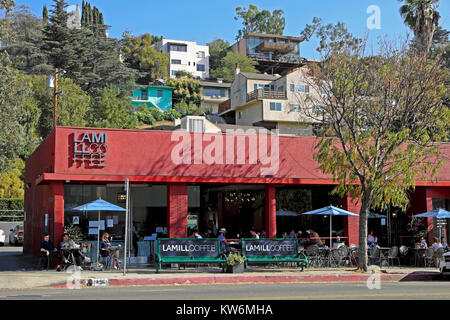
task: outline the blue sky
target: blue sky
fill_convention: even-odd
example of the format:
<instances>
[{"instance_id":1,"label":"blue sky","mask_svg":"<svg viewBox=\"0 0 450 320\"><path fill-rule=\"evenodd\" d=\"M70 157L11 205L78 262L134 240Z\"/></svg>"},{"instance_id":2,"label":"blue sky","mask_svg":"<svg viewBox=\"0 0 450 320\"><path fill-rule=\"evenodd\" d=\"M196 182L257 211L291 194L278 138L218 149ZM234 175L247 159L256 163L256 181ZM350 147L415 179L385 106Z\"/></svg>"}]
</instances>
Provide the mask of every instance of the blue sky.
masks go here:
<instances>
[{"instance_id":1,"label":"blue sky","mask_svg":"<svg viewBox=\"0 0 450 320\"><path fill-rule=\"evenodd\" d=\"M235 14L235 8L239 6L246 7L250 4L256 5L260 10L265 9L271 10L280 9L284 10L286 21L285 35L299 36L305 25L312 22L313 17L321 17L326 24L341 21L345 23L350 31L356 35L363 37L369 36L369 48L377 49L377 39L381 36L393 40L406 37L408 30L404 25L398 11L402 3L395 0L295 0L194 0L190 1L182 0L163 1L159 0L90 0L91 5L98 7L103 14L106 24L111 25L109 33L111 37L120 38L124 30L129 30L135 35L146 33L163 36L172 39L196 41L201 44L205 44L217 38L223 39L233 43L238 30L241 26L239 22L234 20ZM32 12L40 17L45 3L50 11L53 0L15 0L17 4L29 6ZM380 7L381 19L381 29L367 29L367 21L371 15L367 13L367 8L372 5ZM441 16L440 24L446 29L450 29L450 1L442 0L439 9ZM318 59L319 55L315 51L318 42L313 40L308 43L303 43L301 47L301 56L310 59ZM81 8L82 0L65 0L70 5L78 4Z\"/></svg>"}]
</instances>

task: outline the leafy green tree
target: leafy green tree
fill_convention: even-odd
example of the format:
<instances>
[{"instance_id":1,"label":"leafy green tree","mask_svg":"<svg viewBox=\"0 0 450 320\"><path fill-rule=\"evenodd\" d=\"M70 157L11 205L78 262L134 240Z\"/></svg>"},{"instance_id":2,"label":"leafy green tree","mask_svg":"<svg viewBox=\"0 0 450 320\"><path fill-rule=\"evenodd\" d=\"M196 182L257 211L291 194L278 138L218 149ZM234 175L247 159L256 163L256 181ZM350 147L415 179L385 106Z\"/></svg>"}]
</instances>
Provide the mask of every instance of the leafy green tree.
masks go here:
<instances>
[{"instance_id":1,"label":"leafy green tree","mask_svg":"<svg viewBox=\"0 0 450 320\"><path fill-rule=\"evenodd\" d=\"M66 11L68 4L63 0L53 0L54 2L49 19L49 23L43 30L43 38L42 49L46 54L51 64L56 68L63 69L70 74L75 70L81 69L80 68L79 58L83 51L78 41L74 41L74 36L77 31L70 30L67 25L68 18L68 14Z\"/></svg>"},{"instance_id":2,"label":"leafy green tree","mask_svg":"<svg viewBox=\"0 0 450 320\"><path fill-rule=\"evenodd\" d=\"M110 85L104 89L100 97L94 103L91 110L90 122L92 126L103 128L135 129L137 120L135 113L134 108L131 104L130 98L125 96L116 86Z\"/></svg>"},{"instance_id":3,"label":"leafy green tree","mask_svg":"<svg viewBox=\"0 0 450 320\"><path fill-rule=\"evenodd\" d=\"M309 81L311 92L322 92L322 95L310 95L302 107L306 114L327 126L332 136L323 136L318 141L314 156L323 172L331 175L338 184L333 193L341 196L350 195L361 203L360 215L358 261L360 270L367 271L367 225L369 209L374 206L384 209L389 205L405 208L408 202L408 194L415 186L416 181L433 181L438 173L441 162L439 155L440 148L438 143L448 135L450 116L449 108L443 104L446 91L443 81L448 77L448 71L442 68L439 60L431 61L422 56L411 54L407 47L391 49L392 45L381 45L378 55L369 58L364 50L366 44L363 42L355 46L352 40L343 45L327 45L322 49L322 61L315 65L311 65L309 75L313 80ZM341 34L336 39L345 39L347 35ZM318 106L312 111L310 105Z\"/></svg>"},{"instance_id":4,"label":"leafy green tree","mask_svg":"<svg viewBox=\"0 0 450 320\"><path fill-rule=\"evenodd\" d=\"M11 29L9 18L9 14L11 13L15 6L15 2L12 0L0 0L0 10L5 12L4 13L3 17L0 11L0 42L6 40L10 35L10 27Z\"/></svg>"},{"instance_id":5,"label":"leafy green tree","mask_svg":"<svg viewBox=\"0 0 450 320\"><path fill-rule=\"evenodd\" d=\"M165 80L165 85L176 88L173 92L173 104L177 104L183 102L189 104L193 104L199 106L201 102L200 88L200 84L199 80L186 78L187 79L175 79L169 78Z\"/></svg>"},{"instance_id":6,"label":"leafy green tree","mask_svg":"<svg viewBox=\"0 0 450 320\"><path fill-rule=\"evenodd\" d=\"M211 71L211 77L216 79L219 78L223 78L227 82L233 82L235 77L236 70L236 66L239 65L240 71L243 72L257 73L258 72L256 68L257 62L254 61L246 56L236 53L228 52L224 58L220 61L220 67L216 69Z\"/></svg>"},{"instance_id":7,"label":"leafy green tree","mask_svg":"<svg viewBox=\"0 0 450 320\"><path fill-rule=\"evenodd\" d=\"M285 27L284 10L275 10L271 13L270 11L266 10L260 11L257 6L250 4L248 10L247 8L237 7L235 20L242 20L243 28L239 30L236 39L237 41L247 34L252 32L270 34L282 35Z\"/></svg>"},{"instance_id":8,"label":"leafy green tree","mask_svg":"<svg viewBox=\"0 0 450 320\"><path fill-rule=\"evenodd\" d=\"M24 189L23 176L25 168L25 163L21 158L12 160L8 170L0 173L0 198L24 198Z\"/></svg>"},{"instance_id":9,"label":"leafy green tree","mask_svg":"<svg viewBox=\"0 0 450 320\"><path fill-rule=\"evenodd\" d=\"M312 23L306 25L305 29L301 32L301 36L308 42L313 37L318 38L320 42L316 50L320 53L327 54L332 51L340 53L350 48L355 49L362 43L362 39L354 37L347 29L344 23L340 22L334 25L333 24L323 25L323 20L314 16Z\"/></svg>"},{"instance_id":10,"label":"leafy green tree","mask_svg":"<svg viewBox=\"0 0 450 320\"><path fill-rule=\"evenodd\" d=\"M209 48L210 59L209 60L210 66L210 70L214 70L220 67L221 60L225 57L230 47L230 43L229 42L222 39L215 39L215 40L207 44Z\"/></svg>"},{"instance_id":11,"label":"leafy green tree","mask_svg":"<svg viewBox=\"0 0 450 320\"><path fill-rule=\"evenodd\" d=\"M414 48L421 54L428 54L432 45L433 36L439 23L440 15L437 10L440 0L397 0L405 3L400 9L400 13L405 23L414 33Z\"/></svg>"},{"instance_id":12,"label":"leafy green tree","mask_svg":"<svg viewBox=\"0 0 450 320\"><path fill-rule=\"evenodd\" d=\"M42 19L42 23L44 27L48 25L48 10L45 4L43 8Z\"/></svg>"},{"instance_id":13,"label":"leafy green tree","mask_svg":"<svg viewBox=\"0 0 450 320\"><path fill-rule=\"evenodd\" d=\"M59 81L58 89L62 90L62 94L58 95L57 112L57 125L66 126L86 126L87 122L87 114L92 98L70 79L66 78L60 78ZM31 83L33 92L33 98L39 108L41 113L38 124L38 129L39 135L43 138L47 137L49 133L53 130L53 117L54 111L53 90L47 87L46 77L42 76L32 76L27 80Z\"/></svg>"},{"instance_id":14,"label":"leafy green tree","mask_svg":"<svg viewBox=\"0 0 450 320\"><path fill-rule=\"evenodd\" d=\"M444 29L440 26L436 29L436 31L433 37L433 43L431 49L431 58L435 59L437 57L442 56L442 57L445 62L445 65L449 70L450 66L450 43L448 39L449 34L450 32L449 31ZM446 82L450 82L449 80Z\"/></svg>"},{"instance_id":15,"label":"leafy green tree","mask_svg":"<svg viewBox=\"0 0 450 320\"><path fill-rule=\"evenodd\" d=\"M47 55L41 50L42 36L42 21L32 14L27 7L22 6L19 7L12 13L11 18L12 32L14 33L14 38L10 40L6 48L7 51L16 68L22 72L28 74L50 74L55 71L52 66L47 63Z\"/></svg>"},{"instance_id":16,"label":"leafy green tree","mask_svg":"<svg viewBox=\"0 0 450 320\"><path fill-rule=\"evenodd\" d=\"M126 88L132 88L139 74L137 71L129 67L128 64L121 61L120 43L117 39L109 38L104 36L107 27L103 25L103 32L98 32L102 27L97 25L97 29L87 28L82 28L79 33L78 40L84 47L84 54L80 56L80 60L82 67L78 71L73 73L75 82L80 85L82 89L88 93L93 97L100 95L103 89L110 85L114 85Z\"/></svg>"},{"instance_id":17,"label":"leafy green tree","mask_svg":"<svg viewBox=\"0 0 450 320\"><path fill-rule=\"evenodd\" d=\"M164 112L164 120L169 121L173 121L182 117L181 113L174 109L171 109Z\"/></svg>"},{"instance_id":18,"label":"leafy green tree","mask_svg":"<svg viewBox=\"0 0 450 320\"><path fill-rule=\"evenodd\" d=\"M145 85L159 78L164 78L168 77L169 56L163 53L156 51L152 46L161 38L155 37L149 34L145 34L138 37L135 37L126 32L123 36L122 41L122 49L124 56L124 60L133 68L137 70L142 74L138 81L139 84Z\"/></svg>"},{"instance_id":19,"label":"leafy green tree","mask_svg":"<svg viewBox=\"0 0 450 320\"><path fill-rule=\"evenodd\" d=\"M152 114L147 108L143 108L143 110L140 110L136 111L137 120L143 124L152 125L156 122L156 120Z\"/></svg>"},{"instance_id":20,"label":"leafy green tree","mask_svg":"<svg viewBox=\"0 0 450 320\"><path fill-rule=\"evenodd\" d=\"M202 114L201 110L198 106L198 105L193 104L189 104L184 101L174 105L174 109L178 111L181 115L183 117L187 115L200 115Z\"/></svg>"},{"instance_id":21,"label":"leafy green tree","mask_svg":"<svg viewBox=\"0 0 450 320\"><path fill-rule=\"evenodd\" d=\"M0 173L8 169L11 159L24 158L28 157L32 150L38 145L39 141L33 131L32 124L37 122L32 118L37 116L35 105L32 104L32 91L30 86L24 81L22 76L13 68L10 60L6 52L0 52L0 149Z\"/></svg>"}]
</instances>

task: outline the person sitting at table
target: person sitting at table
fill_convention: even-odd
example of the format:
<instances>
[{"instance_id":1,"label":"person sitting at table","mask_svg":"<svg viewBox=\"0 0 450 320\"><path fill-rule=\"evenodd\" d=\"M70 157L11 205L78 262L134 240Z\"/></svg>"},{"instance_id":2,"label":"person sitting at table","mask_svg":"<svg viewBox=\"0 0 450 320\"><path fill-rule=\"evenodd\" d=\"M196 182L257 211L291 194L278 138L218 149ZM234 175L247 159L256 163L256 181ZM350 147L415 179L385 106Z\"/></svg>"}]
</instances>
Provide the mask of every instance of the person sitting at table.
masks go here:
<instances>
[{"instance_id":1,"label":"person sitting at table","mask_svg":"<svg viewBox=\"0 0 450 320\"><path fill-rule=\"evenodd\" d=\"M345 246L345 242L342 241L340 237L337 237L336 242L333 243L333 249L337 249L341 247L341 246Z\"/></svg>"},{"instance_id":2,"label":"person sitting at table","mask_svg":"<svg viewBox=\"0 0 450 320\"><path fill-rule=\"evenodd\" d=\"M443 248L443 245L440 243L438 238L436 237L433 238L433 242L432 246L434 250L434 252L436 252L441 248Z\"/></svg>"},{"instance_id":3,"label":"person sitting at table","mask_svg":"<svg viewBox=\"0 0 450 320\"><path fill-rule=\"evenodd\" d=\"M219 231L219 235L218 238L221 242L221 251L224 253L228 251L227 249L228 241L225 236L226 230L225 228L221 228ZM229 251L233 251L236 249L230 246Z\"/></svg>"},{"instance_id":4,"label":"person sitting at table","mask_svg":"<svg viewBox=\"0 0 450 320\"><path fill-rule=\"evenodd\" d=\"M311 229L309 230L310 240L309 238L311 244L316 244L320 246L323 246L323 244L318 233L315 231Z\"/></svg>"},{"instance_id":5,"label":"person sitting at table","mask_svg":"<svg viewBox=\"0 0 450 320\"><path fill-rule=\"evenodd\" d=\"M100 243L100 254L104 262L109 255L114 255L113 262L113 269L117 269L116 263L116 259L117 261L119 257L119 251L117 250L116 249L114 253L111 252L111 245L109 239L109 234L105 232L102 236L102 240Z\"/></svg>"},{"instance_id":6,"label":"person sitting at table","mask_svg":"<svg viewBox=\"0 0 450 320\"><path fill-rule=\"evenodd\" d=\"M447 250L448 249L448 245L446 241L445 242L445 237L442 237L441 240L442 248L443 246L444 250Z\"/></svg>"},{"instance_id":7,"label":"person sitting at table","mask_svg":"<svg viewBox=\"0 0 450 320\"><path fill-rule=\"evenodd\" d=\"M58 264L56 270L57 271L61 271L60 261L58 251L53 245L53 244L49 239L49 234L44 232L43 237L43 241L41 241L40 246L40 250L42 257L46 258L47 262L47 263L52 264L55 257L58 258Z\"/></svg>"},{"instance_id":8,"label":"person sitting at table","mask_svg":"<svg viewBox=\"0 0 450 320\"><path fill-rule=\"evenodd\" d=\"M427 249L428 247L427 243L424 237L421 237L420 242L420 248L423 249Z\"/></svg>"},{"instance_id":9,"label":"person sitting at table","mask_svg":"<svg viewBox=\"0 0 450 320\"><path fill-rule=\"evenodd\" d=\"M371 249L372 248L378 244L378 238L374 235L374 231L372 230L371 230L368 236L368 245Z\"/></svg>"},{"instance_id":10,"label":"person sitting at table","mask_svg":"<svg viewBox=\"0 0 450 320\"><path fill-rule=\"evenodd\" d=\"M290 239L296 239L296 234L294 229L292 229L289 234L288 237Z\"/></svg>"},{"instance_id":11,"label":"person sitting at table","mask_svg":"<svg viewBox=\"0 0 450 320\"><path fill-rule=\"evenodd\" d=\"M252 229L250 231L251 238L255 239L259 239L260 238L258 234L257 235L256 230Z\"/></svg>"},{"instance_id":12,"label":"person sitting at table","mask_svg":"<svg viewBox=\"0 0 450 320\"><path fill-rule=\"evenodd\" d=\"M82 259L84 259L84 257L81 253L79 249L79 245L78 245L71 239L70 239L68 234L64 233L63 237L63 241L60 243L60 247L62 252L62 260L63 260L65 264L72 263L74 263L69 260L70 255L70 251L68 250L71 250L74 258L75 258L75 262L74 262L80 271L83 269L81 267L82 263Z\"/></svg>"},{"instance_id":13,"label":"person sitting at table","mask_svg":"<svg viewBox=\"0 0 450 320\"><path fill-rule=\"evenodd\" d=\"M199 234L198 230L194 230L193 234L193 238L198 239L203 239L201 235Z\"/></svg>"}]
</instances>

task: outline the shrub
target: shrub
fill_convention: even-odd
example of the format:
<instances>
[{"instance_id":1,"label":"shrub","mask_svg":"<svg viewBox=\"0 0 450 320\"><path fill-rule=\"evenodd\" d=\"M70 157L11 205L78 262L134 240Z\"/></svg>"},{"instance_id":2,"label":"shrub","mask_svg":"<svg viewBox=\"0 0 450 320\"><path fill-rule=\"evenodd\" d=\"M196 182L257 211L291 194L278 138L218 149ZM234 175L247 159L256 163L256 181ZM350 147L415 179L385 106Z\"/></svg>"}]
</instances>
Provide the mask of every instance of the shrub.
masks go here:
<instances>
[{"instance_id":1,"label":"shrub","mask_svg":"<svg viewBox=\"0 0 450 320\"><path fill-rule=\"evenodd\" d=\"M156 122L156 121L152 114L149 110L143 110L145 111L140 111L136 112L136 115L139 121L145 124L152 125Z\"/></svg>"},{"instance_id":2,"label":"shrub","mask_svg":"<svg viewBox=\"0 0 450 320\"><path fill-rule=\"evenodd\" d=\"M164 112L164 119L167 121L174 121L176 119L181 118L182 115L176 110L175 109L171 109Z\"/></svg>"}]
</instances>

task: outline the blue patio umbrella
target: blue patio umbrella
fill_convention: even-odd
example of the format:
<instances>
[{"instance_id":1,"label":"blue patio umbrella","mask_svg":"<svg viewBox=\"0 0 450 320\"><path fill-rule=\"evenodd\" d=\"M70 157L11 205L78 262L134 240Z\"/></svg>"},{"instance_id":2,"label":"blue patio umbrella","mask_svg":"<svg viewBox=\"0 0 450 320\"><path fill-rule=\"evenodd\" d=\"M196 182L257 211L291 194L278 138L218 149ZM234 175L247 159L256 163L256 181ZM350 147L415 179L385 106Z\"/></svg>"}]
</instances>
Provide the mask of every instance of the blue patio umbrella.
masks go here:
<instances>
[{"instance_id":1,"label":"blue patio umbrella","mask_svg":"<svg viewBox=\"0 0 450 320\"><path fill-rule=\"evenodd\" d=\"M431 218L443 219L446 218L450 218L450 212L446 210L442 209L436 209L425 213L424 213L412 216L414 217Z\"/></svg>"},{"instance_id":2,"label":"blue patio umbrella","mask_svg":"<svg viewBox=\"0 0 450 320\"><path fill-rule=\"evenodd\" d=\"M441 219L450 218L450 212L446 210L440 208L428 212L416 215L412 216L414 217L423 218L432 218ZM441 231L442 227L443 226L439 225L439 240L441 237Z\"/></svg>"},{"instance_id":3,"label":"blue patio umbrella","mask_svg":"<svg viewBox=\"0 0 450 320\"><path fill-rule=\"evenodd\" d=\"M332 248L332 216L360 216L358 215L353 213L333 206L329 206L323 208L303 213L305 215L317 215L330 216L330 248Z\"/></svg>"},{"instance_id":4,"label":"blue patio umbrella","mask_svg":"<svg viewBox=\"0 0 450 320\"><path fill-rule=\"evenodd\" d=\"M98 212L97 236L97 251L99 248L99 240L100 220L100 213L101 211L116 212L126 212L126 209L123 208L110 203L104 200L100 199L88 203L71 209L70 208L71 211L94 212ZM96 255L96 261L98 266L98 251ZM127 236L127 230L125 230L125 240ZM128 218L127 216L126 219Z\"/></svg>"}]
</instances>

